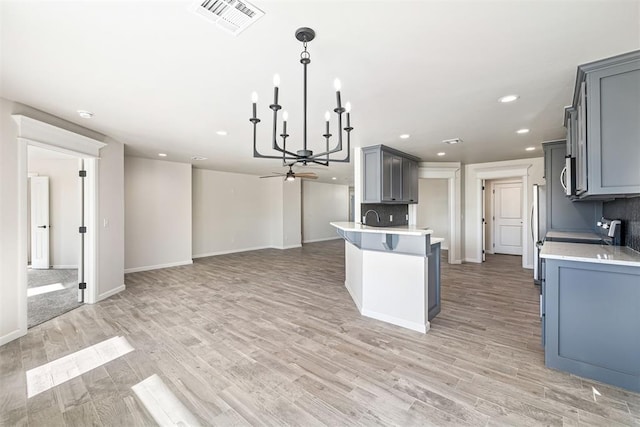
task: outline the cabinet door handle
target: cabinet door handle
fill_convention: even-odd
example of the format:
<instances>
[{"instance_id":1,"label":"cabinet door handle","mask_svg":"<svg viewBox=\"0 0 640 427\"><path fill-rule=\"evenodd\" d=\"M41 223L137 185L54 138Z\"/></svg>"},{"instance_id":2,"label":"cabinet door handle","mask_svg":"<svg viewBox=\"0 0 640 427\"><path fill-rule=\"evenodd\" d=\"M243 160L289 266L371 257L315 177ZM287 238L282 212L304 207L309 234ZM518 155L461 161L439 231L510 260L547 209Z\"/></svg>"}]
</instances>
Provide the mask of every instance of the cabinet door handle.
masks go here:
<instances>
[{"instance_id":1,"label":"cabinet door handle","mask_svg":"<svg viewBox=\"0 0 640 427\"><path fill-rule=\"evenodd\" d=\"M566 188L567 190L566 183L566 172L567 170L566 165L562 170L561 174L560 175L560 182L566 194Z\"/></svg>"}]
</instances>

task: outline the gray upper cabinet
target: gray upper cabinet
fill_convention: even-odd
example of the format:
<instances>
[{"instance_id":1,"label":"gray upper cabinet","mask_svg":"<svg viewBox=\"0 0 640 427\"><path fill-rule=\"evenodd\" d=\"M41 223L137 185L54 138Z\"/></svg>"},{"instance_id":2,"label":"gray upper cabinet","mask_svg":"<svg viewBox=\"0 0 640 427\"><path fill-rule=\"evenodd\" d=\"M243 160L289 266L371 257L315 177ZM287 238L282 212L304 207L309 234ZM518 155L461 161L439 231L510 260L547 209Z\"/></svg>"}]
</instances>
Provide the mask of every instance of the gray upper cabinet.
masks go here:
<instances>
[{"instance_id":1,"label":"gray upper cabinet","mask_svg":"<svg viewBox=\"0 0 640 427\"><path fill-rule=\"evenodd\" d=\"M403 176L403 199L410 204L418 202L418 162L412 159L406 157L402 159L403 164L402 168Z\"/></svg>"},{"instance_id":2,"label":"gray upper cabinet","mask_svg":"<svg viewBox=\"0 0 640 427\"><path fill-rule=\"evenodd\" d=\"M594 198L605 199L620 195L635 195L640 193L640 50L630 53L583 65L578 68L573 104L565 115L571 155L576 158L576 195L580 198Z\"/></svg>"},{"instance_id":3,"label":"gray upper cabinet","mask_svg":"<svg viewBox=\"0 0 640 427\"><path fill-rule=\"evenodd\" d=\"M543 142L544 155L546 206L546 223L547 231L560 231L593 232L597 221L602 217L602 202L597 200L591 201L572 202L565 194L561 181L561 175L565 165L565 156L567 147L565 141Z\"/></svg>"},{"instance_id":4,"label":"gray upper cabinet","mask_svg":"<svg viewBox=\"0 0 640 427\"><path fill-rule=\"evenodd\" d=\"M363 203L385 203L406 204L418 202L418 158L382 145L363 147Z\"/></svg>"}]
</instances>

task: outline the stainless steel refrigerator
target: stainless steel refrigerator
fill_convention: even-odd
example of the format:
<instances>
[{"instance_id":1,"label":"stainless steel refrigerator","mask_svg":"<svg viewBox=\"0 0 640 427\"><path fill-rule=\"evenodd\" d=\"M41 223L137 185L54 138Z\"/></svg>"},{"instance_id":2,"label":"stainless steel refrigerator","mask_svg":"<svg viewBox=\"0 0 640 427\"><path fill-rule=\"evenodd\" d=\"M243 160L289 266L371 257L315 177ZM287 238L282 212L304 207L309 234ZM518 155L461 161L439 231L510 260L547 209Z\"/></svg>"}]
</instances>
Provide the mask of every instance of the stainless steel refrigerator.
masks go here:
<instances>
[{"instance_id":1,"label":"stainless steel refrigerator","mask_svg":"<svg viewBox=\"0 0 640 427\"><path fill-rule=\"evenodd\" d=\"M533 184L533 199L531 217L530 221L533 245L533 254L534 258L533 262L534 270L534 282L536 285L540 285L542 280L542 262L540 256L540 252L546 232L546 221L545 198L545 188L543 185Z\"/></svg>"}]
</instances>

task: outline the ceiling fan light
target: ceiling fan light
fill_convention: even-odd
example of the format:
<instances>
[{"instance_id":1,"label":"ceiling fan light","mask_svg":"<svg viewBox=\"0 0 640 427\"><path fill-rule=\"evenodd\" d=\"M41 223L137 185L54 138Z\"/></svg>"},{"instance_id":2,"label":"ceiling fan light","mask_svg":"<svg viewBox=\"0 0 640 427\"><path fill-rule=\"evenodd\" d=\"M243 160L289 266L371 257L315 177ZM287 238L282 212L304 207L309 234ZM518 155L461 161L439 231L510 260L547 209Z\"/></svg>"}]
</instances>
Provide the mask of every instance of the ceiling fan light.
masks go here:
<instances>
[{"instance_id":1,"label":"ceiling fan light","mask_svg":"<svg viewBox=\"0 0 640 427\"><path fill-rule=\"evenodd\" d=\"M293 181L295 180L295 176L291 175L287 175L285 179L285 181Z\"/></svg>"}]
</instances>

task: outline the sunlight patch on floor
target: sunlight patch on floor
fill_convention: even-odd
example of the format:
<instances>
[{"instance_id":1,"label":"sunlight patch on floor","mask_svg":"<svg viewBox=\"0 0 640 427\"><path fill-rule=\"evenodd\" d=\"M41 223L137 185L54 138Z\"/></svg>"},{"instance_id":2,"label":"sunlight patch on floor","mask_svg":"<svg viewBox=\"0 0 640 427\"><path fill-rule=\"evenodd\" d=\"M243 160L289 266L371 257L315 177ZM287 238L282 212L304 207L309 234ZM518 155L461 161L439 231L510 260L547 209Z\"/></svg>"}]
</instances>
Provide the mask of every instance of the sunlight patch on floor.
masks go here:
<instances>
[{"instance_id":1,"label":"sunlight patch on floor","mask_svg":"<svg viewBox=\"0 0 640 427\"><path fill-rule=\"evenodd\" d=\"M66 289L61 282L53 284L42 286L27 289L27 296L30 297L43 294Z\"/></svg>"},{"instance_id":2,"label":"sunlight patch on floor","mask_svg":"<svg viewBox=\"0 0 640 427\"><path fill-rule=\"evenodd\" d=\"M200 424L198 420L179 399L175 396L158 375L154 374L141 382L133 386L132 389L157 423L161 426L199 426Z\"/></svg>"},{"instance_id":3,"label":"sunlight patch on floor","mask_svg":"<svg viewBox=\"0 0 640 427\"><path fill-rule=\"evenodd\" d=\"M117 336L104 341L30 370L26 372L28 398L32 397L105 364L134 350L134 349L124 337Z\"/></svg>"}]
</instances>

